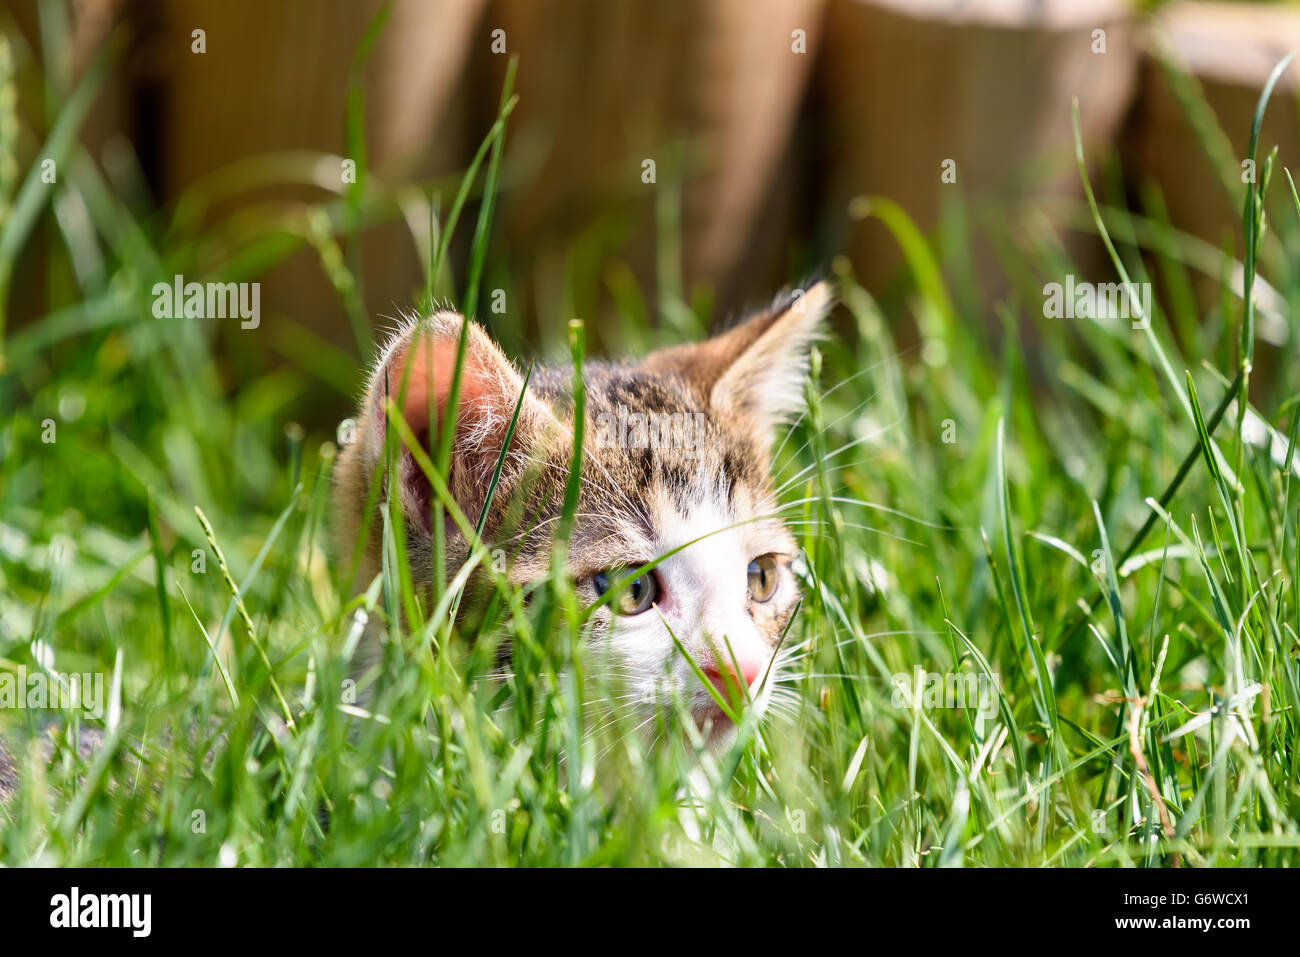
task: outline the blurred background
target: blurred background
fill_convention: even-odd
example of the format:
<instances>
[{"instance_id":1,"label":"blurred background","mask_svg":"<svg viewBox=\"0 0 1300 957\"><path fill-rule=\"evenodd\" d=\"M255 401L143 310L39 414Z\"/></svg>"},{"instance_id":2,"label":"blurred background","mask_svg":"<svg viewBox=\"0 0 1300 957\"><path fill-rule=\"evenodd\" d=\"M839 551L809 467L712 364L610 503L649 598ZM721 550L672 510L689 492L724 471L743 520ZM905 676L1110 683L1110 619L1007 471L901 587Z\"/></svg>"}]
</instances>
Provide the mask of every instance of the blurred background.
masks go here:
<instances>
[{"instance_id":1,"label":"blurred background","mask_svg":"<svg viewBox=\"0 0 1300 957\"><path fill-rule=\"evenodd\" d=\"M1240 168L1254 102L1275 61L1300 43L1300 11L1291 5L1247 3L1132 4L1113 0L688 0L614 4L597 0L377 0L202 3L198 0L4 0L4 97L0 134L12 147L0 194L37 160L73 91L86 90L70 176L94 178L160 255L157 278L261 281L261 328L216 330L223 352L250 374L289 363L333 397L293 410L307 419L342 415L373 332L419 299L433 220L445 215L464 172L496 118L508 64L518 62L480 312L511 350L553 348L571 315L588 319L598 352L645 348L628 329L663 330L666 337L697 334L815 270L846 263L892 316L911 293L894 207L931 240L965 322L991 321L999 304L1048 280L1016 271L1023 246L1057 245L1082 268L1112 279L1081 199L1070 110L1078 97L1084 143L1113 201L1164 222L1203 270L1212 308L1225 243L1240 257ZM9 265L5 302L9 335L101 291L115 271L76 231L97 216L83 188L69 188L48 205ZM1284 78L1262 142L1294 146L1300 139L1293 73ZM471 230L461 229L435 291L455 300ZM1263 336L1285 337L1285 324L1265 318Z\"/></svg>"},{"instance_id":2,"label":"blurred background","mask_svg":"<svg viewBox=\"0 0 1300 957\"><path fill-rule=\"evenodd\" d=\"M782 862L954 863L977 845L976 865L1159 861L1139 757L1118 734L1144 688L1153 691L1146 760L1207 864L1293 862L1300 699L1289 583L1295 555L1293 474L1300 366L1300 201L1284 173L1300 153L1299 66L1282 71L1258 140L1258 170L1245 164L1255 107L1277 62L1300 45L1300 9L1277 3L1127 3L1096 0L330 0L0 0L0 675L23 668L122 674L131 732L154 737L226 713L230 734L210 774L191 774L188 730L143 763L117 737L121 786L60 759L68 808L53 822L34 800L21 827L0 827L0 860L107 863L225 861L232 846L251 864L319 859L344 863L481 862L482 780L506 782L545 829L511 827L532 861L576 863L584 841L628 849L594 863L656 861L664 776L626 779L623 819L565 789L553 724L519 712L529 748L502 734L489 761L445 669L409 668L389 642L400 715L355 747L332 697L346 665L349 557L331 543L330 469L377 342L399 313L439 300L475 314L513 357L564 355L569 319L583 317L592 355L624 355L698 336L821 269L839 279L844 302L815 358L809 413L773 451L784 500L817 583L797 626L812 645L805 702L820 710L734 805ZM1017 715L990 750L955 708L942 725L973 762L969 775L942 738L919 739L918 709L893 704L888 678L922 662L961 668L955 631L1007 681ZM1140 330L1116 312L1066 320L1045 307L1048 283L1116 282L1117 262L1152 294L1152 323ZM184 281L260 284L259 320L156 317L154 286ZM1249 751L1215 721L1192 746L1157 737L1157 727L1221 707L1254 674L1265 688ZM431 765L423 737L431 676L452 740L457 769ZM263 773L283 736L255 729L289 708L277 682L306 707L275 784ZM1225 468L1200 468L1192 386L1204 410L1219 409ZM835 838L811 850L780 829L790 809L808 806ZM1256 275L1242 223L1270 171ZM1102 631L1110 611L1144 664L1121 670ZM0 738L39 734L37 713L0 711ZM1177 556L1168 532L1147 503L1160 494L1187 535ZM1098 586L1102 567L1118 573L1128 626ZM1097 208L1083 194L1072 113L1077 99L1080 143ZM237 661L238 705L214 671ZM212 810L207 833L193 833L185 808ZM317 796L341 815L319 836ZM1232 399L1248 363L1250 405ZM372 757L399 754L394 779ZM165 824L157 831L150 801L160 792ZM777 781L806 782L769 801ZM1258 310L1241 303L1248 272ZM1097 831L1098 809L1122 830Z\"/></svg>"}]
</instances>

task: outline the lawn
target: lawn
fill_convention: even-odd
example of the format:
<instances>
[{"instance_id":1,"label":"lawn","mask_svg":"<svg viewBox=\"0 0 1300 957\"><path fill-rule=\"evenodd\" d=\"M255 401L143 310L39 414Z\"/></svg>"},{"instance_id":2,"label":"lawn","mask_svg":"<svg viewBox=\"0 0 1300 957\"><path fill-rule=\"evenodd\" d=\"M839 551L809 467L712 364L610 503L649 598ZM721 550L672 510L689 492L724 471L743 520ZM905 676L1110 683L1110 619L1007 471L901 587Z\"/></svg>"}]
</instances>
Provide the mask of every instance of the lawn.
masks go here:
<instances>
[{"instance_id":1,"label":"lawn","mask_svg":"<svg viewBox=\"0 0 1300 957\"><path fill-rule=\"evenodd\" d=\"M906 265L896 284L872 296L843 257L792 263L791 283L826 265L841 296L830 339L815 352L807 412L776 444L783 504L803 549L803 603L782 647L794 674L775 712L743 726L728 754L700 755L687 734L664 733L655 747L588 704L618 695L585 666L582 607L558 577L523 598L510 587L474 634L453 623L454 587L420 595L397 560L360 596L345 590L351 556L331 552L329 473L340 437L331 423L350 415L371 348L352 270L355 234L400 186L367 181L311 206L303 231L359 331L354 354L317 342L285 316L244 331L236 321L154 317L153 286L177 276L253 283L282 255L284 222L196 225L186 207L155 209L103 177L75 139L99 77L94 69L63 101L46 142L0 137L0 258L0 674L101 676L102 714L0 708L0 731L23 781L0 815L0 864L284 865L1259 866L1298 863L1300 799L1300 483L1293 487L1300 370L1295 360L1296 320L1258 315L1251 291L1266 281L1284 304L1300 301L1300 206L1281 161L1259 143L1260 183L1236 185L1244 213L1235 282L1231 249L1215 263L1220 295L1209 310L1191 293L1200 248L1151 208L1129 211L1110 162L1093 169L1095 199L1007 216L997 308L986 308L961 221L924 236L888 197L860 197L848 212L878 219L897 237ZM430 231L412 230L428 271L412 302L449 301L480 318L501 341L582 356L590 330L573 325L569 341L532 340L518 317L486 310L486 292L515 281L490 240L512 94L507 85L500 119L462 181L420 185ZM672 281L678 237L660 230L661 284L653 297L619 284L619 323L600 328L600 343L667 344L722 320ZM1084 282L1062 239L1068 227L1107 236L1112 266L1096 283L1132 283L1086 315L1063 316L1045 304L1047 283ZM8 315L8 280L36 241L45 243L54 277L47 315ZM357 688L350 662L362 623L379 616L391 635L380 671ZM516 647L512 678L492 680L492 648L505 635ZM569 281L590 296L608 277L575 263ZM1257 328L1281 320L1289 345L1256 347ZM566 329L565 301L542 302L546 328ZM975 688L988 700L952 708L952 691ZM56 159L58 182L42 182L40 158Z\"/></svg>"}]
</instances>

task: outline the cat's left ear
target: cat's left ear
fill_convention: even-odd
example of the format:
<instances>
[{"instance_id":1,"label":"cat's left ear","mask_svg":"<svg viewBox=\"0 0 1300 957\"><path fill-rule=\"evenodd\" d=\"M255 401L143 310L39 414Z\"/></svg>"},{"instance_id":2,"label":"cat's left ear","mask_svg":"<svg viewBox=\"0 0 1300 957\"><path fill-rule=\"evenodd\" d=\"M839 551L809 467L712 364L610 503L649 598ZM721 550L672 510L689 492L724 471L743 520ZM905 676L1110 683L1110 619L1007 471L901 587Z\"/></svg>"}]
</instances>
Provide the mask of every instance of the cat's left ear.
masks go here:
<instances>
[{"instance_id":1,"label":"cat's left ear","mask_svg":"<svg viewBox=\"0 0 1300 957\"><path fill-rule=\"evenodd\" d=\"M836 301L829 281L821 280L806 290L794 290L782 296L772 307L701 343L664 349L649 355L642 366L653 374L677 374L715 411L748 416L762 427L772 428L804 410L804 385L808 372L810 346L822 333L824 320Z\"/></svg>"}]
</instances>

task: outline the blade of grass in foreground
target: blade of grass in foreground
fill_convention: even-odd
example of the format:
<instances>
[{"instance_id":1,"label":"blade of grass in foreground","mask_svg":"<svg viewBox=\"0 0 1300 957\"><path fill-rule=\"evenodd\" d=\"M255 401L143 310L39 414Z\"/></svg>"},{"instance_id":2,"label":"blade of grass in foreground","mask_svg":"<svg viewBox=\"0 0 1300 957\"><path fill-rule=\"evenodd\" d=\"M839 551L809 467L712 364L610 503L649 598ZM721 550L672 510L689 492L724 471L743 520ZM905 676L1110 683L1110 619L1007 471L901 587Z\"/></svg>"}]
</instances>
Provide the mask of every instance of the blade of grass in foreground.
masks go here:
<instances>
[{"instance_id":1,"label":"blade of grass in foreground","mask_svg":"<svg viewBox=\"0 0 1300 957\"><path fill-rule=\"evenodd\" d=\"M275 670L258 635L244 602L245 595L251 582L255 577L285 523L296 507L300 485L291 496L289 504L281 514L264 543L247 575L242 586L236 584L230 571L223 552L217 542L211 524L197 504L194 509L208 542L217 558L220 571L232 595L231 600L213 643L215 648L237 608L250 640L257 651L267 671L267 678L281 708L286 724L290 729L294 729L294 716L275 676Z\"/></svg>"},{"instance_id":2,"label":"blade of grass in foreground","mask_svg":"<svg viewBox=\"0 0 1300 957\"><path fill-rule=\"evenodd\" d=\"M1248 367L1253 360L1254 347L1255 307L1253 291L1262 224L1263 207L1262 200L1264 183L1259 175L1253 175L1248 178L1248 186L1243 208L1243 227L1245 235L1243 294L1244 312L1240 344L1240 361ZM1266 108L1275 86L1295 54L1290 52L1276 64L1260 95L1252 120L1249 142L1248 158L1252 171L1256 166L1258 141Z\"/></svg>"},{"instance_id":3,"label":"blade of grass in foreground","mask_svg":"<svg viewBox=\"0 0 1300 957\"><path fill-rule=\"evenodd\" d=\"M166 565L152 490L146 490L146 497L148 530L155 566L155 584L162 624L164 651L164 668L170 682L173 675L173 643L171 610L165 580Z\"/></svg>"},{"instance_id":4,"label":"blade of grass in foreground","mask_svg":"<svg viewBox=\"0 0 1300 957\"><path fill-rule=\"evenodd\" d=\"M433 406L434 389L427 390L429 400L428 421L436 425L437 447L434 460L442 475L450 475L450 463L457 425L464 367L470 333L469 322L475 318L479 279L482 273L496 192L498 188L501 152L508 117L517 99L511 95L517 62L512 56L504 82L497 120L464 177L439 244L437 258L431 270L430 281L435 281L458 221L461 210L474 180L485 149L491 143L491 154L483 197L476 226L469 269L469 288L461 309L465 320L461 327L451 381L440 420ZM434 537L434 571L433 592L436 603L441 597L446 578L445 559L445 520L441 510L433 509L432 522ZM432 309L432 303L425 303L425 308ZM436 368L431 362L427 368Z\"/></svg>"},{"instance_id":5,"label":"blade of grass in foreground","mask_svg":"<svg viewBox=\"0 0 1300 957\"><path fill-rule=\"evenodd\" d=\"M110 63L114 62L123 45L122 33L115 33L97 54L60 113L38 159L29 170L7 215L0 226L0 372L5 371L5 336L10 282L14 263L30 235L42 206L55 194L46 179L51 169L56 170L66 161L76 141L77 132L96 100L104 83Z\"/></svg>"},{"instance_id":6,"label":"blade of grass in foreground","mask_svg":"<svg viewBox=\"0 0 1300 957\"><path fill-rule=\"evenodd\" d=\"M361 211L368 173L365 116L364 72L374 47L388 22L392 9L392 0L385 0L373 16L354 52L349 71L345 115L345 134L347 157L353 164L353 175L344 192L343 229L347 267L354 280L345 286L344 306L361 356L369 357L374 349L374 339L370 323L365 313L360 235Z\"/></svg>"},{"instance_id":7,"label":"blade of grass in foreground","mask_svg":"<svg viewBox=\"0 0 1300 957\"><path fill-rule=\"evenodd\" d=\"M462 311L465 316L472 319L476 316L480 280L483 273L491 222L499 183L501 159L505 136L504 122L513 96L513 89L518 60L517 56L512 56L508 64L500 99L498 116L503 122L501 133L493 139L480 208L471 250L466 291L462 304Z\"/></svg>"},{"instance_id":8,"label":"blade of grass in foreground","mask_svg":"<svg viewBox=\"0 0 1300 957\"><path fill-rule=\"evenodd\" d=\"M1008 568L1008 575L1016 609L1020 635L1033 664L1036 687L1034 698L1042 722L1051 732L1054 740L1057 732L1056 703L1051 678L1038 640L1034 633L1031 615L1028 607L1024 571L1011 532L1009 491L1005 466L1005 422L999 419L996 439L994 465L999 491L998 508L1003 549Z\"/></svg>"},{"instance_id":9,"label":"blade of grass in foreground","mask_svg":"<svg viewBox=\"0 0 1300 957\"><path fill-rule=\"evenodd\" d=\"M1190 421L1194 421L1189 400L1164 348L1154 330L1153 317L1146 315L1141 304L1141 299L1112 241L1099 210L1087 171L1080 128L1078 100L1074 100L1072 116L1074 131L1076 161L1089 207L1093 215L1094 224L1126 291L1132 312L1166 380ZM1220 453L1215 452L1225 475L1234 487L1240 487L1239 480Z\"/></svg>"}]
</instances>

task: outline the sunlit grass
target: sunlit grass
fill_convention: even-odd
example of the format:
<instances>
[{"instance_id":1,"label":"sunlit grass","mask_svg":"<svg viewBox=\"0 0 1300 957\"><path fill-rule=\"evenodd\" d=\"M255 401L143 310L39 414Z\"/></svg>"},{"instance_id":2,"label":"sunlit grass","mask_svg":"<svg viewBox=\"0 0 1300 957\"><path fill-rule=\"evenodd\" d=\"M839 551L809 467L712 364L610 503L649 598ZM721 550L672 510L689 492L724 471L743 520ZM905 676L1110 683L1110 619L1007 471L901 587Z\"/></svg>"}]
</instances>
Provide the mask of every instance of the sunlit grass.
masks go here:
<instances>
[{"instance_id":1,"label":"sunlit grass","mask_svg":"<svg viewBox=\"0 0 1300 957\"><path fill-rule=\"evenodd\" d=\"M1132 219L1114 196L1101 195L1084 221L1115 239L1115 263L1136 282L1157 282L1149 329L1119 318L1045 319L1040 286L1076 270L1038 217L1010 217L1011 291L986 322L975 290L947 288L936 244L885 198L856 202L854 215L880 217L900 241L912 280L901 297L877 303L838 258L832 267L842 298L833 341L815 353L808 411L777 444L783 511L803 546L803 605L780 651L792 675L764 722L746 721L731 753L703 757L670 708L644 746L616 681L602 681L582 643L584 611L558 575L524 596L502 584L490 619L471 635L452 624L456 587L420 594L392 540L382 575L358 596L345 591L351 556L330 554L329 476L336 436L295 424L323 403L345 416L367 360L369 327L357 330L357 356L310 350L286 366L253 363L238 377L220 355L270 349L271 331L150 316L151 283L208 262L235 264L222 278L256 279L283 255L262 236L196 227L211 183L143 222L66 139L85 101L72 93L46 147L0 136L20 167L0 230L0 277L46 216L73 287L49 314L3 325L0 439L0 668L101 673L122 682L120 720L0 710L0 735L14 754L24 785L0 814L0 862L145 865L280 864L1211 865L1297 862L1300 561L1295 461L1297 370L1290 351L1270 356L1270 376L1242 374L1253 347L1239 298L1208 319L1183 295L1189 245L1153 208ZM448 206L421 191L424 301L477 302L487 272L492 208L513 92L507 83L499 120ZM370 182L312 208L314 247L355 323L350 257L356 232L399 188ZM1278 189L1266 223L1253 196L1241 196L1261 275L1294 302L1298 203ZM893 683L916 669L997 677L993 712L928 707ZM620 285L621 342L668 342L636 291ZM376 617L389 627L380 665L357 679L351 664L363 623ZM455 278L447 253L462 209L476 216L464 282ZM56 150L69 159L54 191L29 191L34 158ZM75 235L47 212L60 195L83 202L92 229ZM498 337L520 339L509 317L481 316ZM496 646L512 641L509 677L497 679ZM434 448L424 464L445 475L446 447ZM574 326L567 347L581 360L586 337ZM658 304L665 315L692 309L681 298ZM1229 401L1248 384L1253 411ZM1277 164L1261 162L1261 194Z\"/></svg>"}]
</instances>

